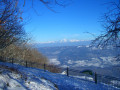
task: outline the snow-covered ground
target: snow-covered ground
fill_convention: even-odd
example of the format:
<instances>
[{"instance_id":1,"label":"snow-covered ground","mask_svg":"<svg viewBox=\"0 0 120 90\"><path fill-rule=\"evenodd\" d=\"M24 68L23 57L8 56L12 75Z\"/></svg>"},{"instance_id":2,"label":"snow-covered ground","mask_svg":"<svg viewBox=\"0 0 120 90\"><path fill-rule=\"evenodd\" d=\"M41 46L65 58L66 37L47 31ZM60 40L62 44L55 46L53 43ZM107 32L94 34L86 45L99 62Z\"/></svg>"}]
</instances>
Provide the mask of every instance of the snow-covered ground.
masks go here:
<instances>
[{"instance_id":1,"label":"snow-covered ground","mask_svg":"<svg viewBox=\"0 0 120 90\"><path fill-rule=\"evenodd\" d=\"M50 61L49 62L50 64L59 65L61 64L60 61L57 60L57 58L53 58L48 60Z\"/></svg>"},{"instance_id":2,"label":"snow-covered ground","mask_svg":"<svg viewBox=\"0 0 120 90\"><path fill-rule=\"evenodd\" d=\"M115 57L109 57L111 56L107 57L101 57L95 58L91 58L91 60L69 60L66 62L68 66L75 67L82 67L80 66L85 67L87 66L90 67L90 66L103 68L106 67L119 65L120 63L118 60L117 62ZM52 60L51 58L50 60ZM57 59L56 58L56 60L57 60Z\"/></svg>"},{"instance_id":3,"label":"snow-covered ground","mask_svg":"<svg viewBox=\"0 0 120 90\"><path fill-rule=\"evenodd\" d=\"M13 65L9 63L4 63L0 62L0 89L3 90L117 90L119 89L108 85L107 85L100 83L96 84L92 81L85 81L84 79L80 79L73 77L68 77L65 75L57 74L49 72L48 71L44 72L44 70L33 68L26 68L22 66L18 65Z\"/></svg>"}]
</instances>

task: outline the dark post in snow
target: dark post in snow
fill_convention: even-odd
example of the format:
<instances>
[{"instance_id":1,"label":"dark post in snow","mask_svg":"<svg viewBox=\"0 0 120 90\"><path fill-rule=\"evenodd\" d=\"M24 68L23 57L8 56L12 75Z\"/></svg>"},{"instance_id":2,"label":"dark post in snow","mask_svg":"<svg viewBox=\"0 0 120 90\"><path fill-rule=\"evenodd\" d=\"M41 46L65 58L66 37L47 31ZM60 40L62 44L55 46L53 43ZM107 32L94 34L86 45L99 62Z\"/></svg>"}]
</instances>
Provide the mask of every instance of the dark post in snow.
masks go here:
<instances>
[{"instance_id":1,"label":"dark post in snow","mask_svg":"<svg viewBox=\"0 0 120 90\"><path fill-rule=\"evenodd\" d=\"M44 73L46 70L46 66L45 68L46 65L44 63Z\"/></svg>"},{"instance_id":2,"label":"dark post in snow","mask_svg":"<svg viewBox=\"0 0 120 90\"><path fill-rule=\"evenodd\" d=\"M13 63L13 57L12 59L12 65Z\"/></svg>"},{"instance_id":3,"label":"dark post in snow","mask_svg":"<svg viewBox=\"0 0 120 90\"><path fill-rule=\"evenodd\" d=\"M6 63L5 57L3 57L3 59Z\"/></svg>"},{"instance_id":4,"label":"dark post in snow","mask_svg":"<svg viewBox=\"0 0 120 90\"><path fill-rule=\"evenodd\" d=\"M26 68L27 66L27 60L26 62Z\"/></svg>"},{"instance_id":5,"label":"dark post in snow","mask_svg":"<svg viewBox=\"0 0 120 90\"><path fill-rule=\"evenodd\" d=\"M69 68L67 66L67 76L69 76Z\"/></svg>"},{"instance_id":6,"label":"dark post in snow","mask_svg":"<svg viewBox=\"0 0 120 90\"><path fill-rule=\"evenodd\" d=\"M95 84L97 84L97 75L95 71Z\"/></svg>"}]
</instances>

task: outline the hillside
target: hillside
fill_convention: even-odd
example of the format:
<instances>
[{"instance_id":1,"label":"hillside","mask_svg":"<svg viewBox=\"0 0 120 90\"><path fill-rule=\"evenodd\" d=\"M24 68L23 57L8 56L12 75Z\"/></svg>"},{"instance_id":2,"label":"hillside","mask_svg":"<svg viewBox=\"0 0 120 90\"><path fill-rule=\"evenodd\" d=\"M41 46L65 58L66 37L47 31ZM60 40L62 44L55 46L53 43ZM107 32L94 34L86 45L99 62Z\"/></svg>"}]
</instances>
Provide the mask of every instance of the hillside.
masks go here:
<instances>
[{"instance_id":1,"label":"hillside","mask_svg":"<svg viewBox=\"0 0 120 90\"><path fill-rule=\"evenodd\" d=\"M58 74L47 72L49 71L44 72L44 70L33 68L26 68L22 66L18 65L13 65L9 63L4 63L0 62L0 89L9 90L26 90L118 90L117 88L107 85L100 83L96 84L92 81L86 81L82 79L80 79L73 77L72 76L68 77L65 75Z\"/></svg>"}]
</instances>

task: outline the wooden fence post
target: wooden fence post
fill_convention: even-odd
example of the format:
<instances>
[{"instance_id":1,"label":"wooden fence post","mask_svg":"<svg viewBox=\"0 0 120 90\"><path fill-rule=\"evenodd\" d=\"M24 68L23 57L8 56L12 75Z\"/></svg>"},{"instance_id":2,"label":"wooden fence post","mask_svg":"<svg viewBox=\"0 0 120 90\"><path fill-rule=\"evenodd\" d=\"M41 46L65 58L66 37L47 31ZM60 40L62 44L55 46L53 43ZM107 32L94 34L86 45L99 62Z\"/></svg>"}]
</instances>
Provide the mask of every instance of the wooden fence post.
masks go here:
<instances>
[{"instance_id":1,"label":"wooden fence post","mask_svg":"<svg viewBox=\"0 0 120 90\"><path fill-rule=\"evenodd\" d=\"M4 57L3 56L2 59L4 63L5 61Z\"/></svg>"},{"instance_id":2,"label":"wooden fence post","mask_svg":"<svg viewBox=\"0 0 120 90\"><path fill-rule=\"evenodd\" d=\"M12 59L12 65L13 63L13 57Z\"/></svg>"},{"instance_id":3,"label":"wooden fence post","mask_svg":"<svg viewBox=\"0 0 120 90\"><path fill-rule=\"evenodd\" d=\"M4 62L6 62L5 57L3 57Z\"/></svg>"},{"instance_id":4,"label":"wooden fence post","mask_svg":"<svg viewBox=\"0 0 120 90\"><path fill-rule=\"evenodd\" d=\"M46 64L44 64L44 73L46 70Z\"/></svg>"},{"instance_id":5,"label":"wooden fence post","mask_svg":"<svg viewBox=\"0 0 120 90\"><path fill-rule=\"evenodd\" d=\"M97 73L95 71L95 84L97 84Z\"/></svg>"},{"instance_id":6,"label":"wooden fence post","mask_svg":"<svg viewBox=\"0 0 120 90\"><path fill-rule=\"evenodd\" d=\"M67 76L69 76L69 68L67 66Z\"/></svg>"},{"instance_id":7,"label":"wooden fence post","mask_svg":"<svg viewBox=\"0 0 120 90\"><path fill-rule=\"evenodd\" d=\"M28 67L27 64L27 60L26 63L26 67Z\"/></svg>"}]
</instances>

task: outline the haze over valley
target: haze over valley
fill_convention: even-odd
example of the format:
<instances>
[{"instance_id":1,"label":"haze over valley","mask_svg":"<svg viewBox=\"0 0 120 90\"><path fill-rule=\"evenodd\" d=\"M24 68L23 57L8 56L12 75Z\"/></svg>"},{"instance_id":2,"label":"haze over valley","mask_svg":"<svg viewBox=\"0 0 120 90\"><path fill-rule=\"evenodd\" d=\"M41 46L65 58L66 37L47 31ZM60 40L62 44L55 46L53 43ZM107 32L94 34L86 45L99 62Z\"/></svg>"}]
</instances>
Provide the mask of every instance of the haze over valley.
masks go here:
<instances>
[{"instance_id":1,"label":"haze over valley","mask_svg":"<svg viewBox=\"0 0 120 90\"><path fill-rule=\"evenodd\" d=\"M118 62L116 56L118 52L117 51L119 50L109 47L107 49L103 49L99 48L99 49L94 47L90 47L89 43L91 42L89 41L79 41L77 42L58 42L54 44L54 43L49 43L45 44L44 43L45 47L41 46L41 44L37 44L32 46L36 46L40 52L48 58L50 63L56 65L64 67L68 67L67 66L74 69L81 70L86 69L90 69L99 73L102 74L119 76L120 74L118 71L120 69L118 67L120 63L119 60ZM52 46L50 45L52 44ZM117 67L118 69L116 69Z\"/></svg>"}]
</instances>

